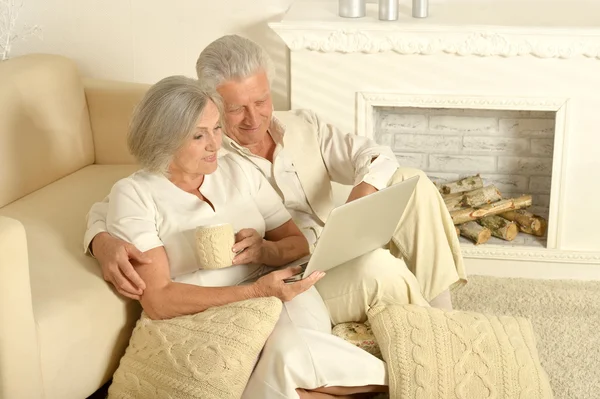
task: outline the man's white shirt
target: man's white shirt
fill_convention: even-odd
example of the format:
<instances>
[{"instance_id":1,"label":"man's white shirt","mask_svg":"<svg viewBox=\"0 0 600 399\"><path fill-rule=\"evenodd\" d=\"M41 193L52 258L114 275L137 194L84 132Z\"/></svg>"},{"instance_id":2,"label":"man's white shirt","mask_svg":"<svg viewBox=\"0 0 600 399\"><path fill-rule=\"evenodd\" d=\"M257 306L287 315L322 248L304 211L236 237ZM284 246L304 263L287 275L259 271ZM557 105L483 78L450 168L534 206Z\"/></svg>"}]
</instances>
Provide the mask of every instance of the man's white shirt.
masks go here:
<instances>
[{"instance_id":1,"label":"man's white shirt","mask_svg":"<svg viewBox=\"0 0 600 399\"><path fill-rule=\"evenodd\" d=\"M259 156L255 155L225 135L223 141L222 153L234 153L239 155L259 169L280 196L294 221L303 232L312 248L316 242L323 228L323 223L314 213L307 199L297 174L291 157L284 147L283 142L285 127L274 117L268 132L276 143L273 159L273 163ZM385 187L398 167L398 162L389 147L381 146L366 137L353 135L347 135L328 125L327 134L321 134L320 141L321 152L326 165L330 170L333 165L347 163L349 158L354 166L354 170L344 171L336 171L336 177L343 173L341 184L352 182L354 187L364 181L379 190Z\"/></svg>"}]
</instances>

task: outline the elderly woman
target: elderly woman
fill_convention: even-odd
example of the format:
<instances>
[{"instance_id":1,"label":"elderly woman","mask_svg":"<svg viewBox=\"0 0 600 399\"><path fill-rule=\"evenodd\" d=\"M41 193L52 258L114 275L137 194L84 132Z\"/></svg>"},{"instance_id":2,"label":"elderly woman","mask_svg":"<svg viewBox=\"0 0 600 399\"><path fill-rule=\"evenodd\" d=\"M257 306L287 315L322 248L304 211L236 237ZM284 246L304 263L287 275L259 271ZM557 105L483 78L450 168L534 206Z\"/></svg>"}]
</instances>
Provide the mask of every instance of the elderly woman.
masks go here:
<instances>
[{"instance_id":1,"label":"elderly woman","mask_svg":"<svg viewBox=\"0 0 600 399\"><path fill-rule=\"evenodd\" d=\"M281 266L308 253L308 244L274 190L259 172L235 156L216 157L221 145L220 113L212 97L201 90L196 81L182 77L169 77L153 86L136 109L128 139L129 148L143 169L117 182L111 190L107 220L108 233L132 243L143 252L152 262L137 265L137 271L147 284L140 301L150 318L161 319L200 312L208 308L255 297L274 296L285 302L278 323L266 344L244 394L248 398L306 398L353 397L353 395L386 390L385 364L366 352L332 335L329 314L314 285L324 274L317 271L301 282L286 284L282 281L299 271L292 269L277 270L250 284L237 285L264 265ZM237 253L232 266L216 270L200 270L194 253L193 232L196 226L230 222L238 232L232 251Z\"/></svg>"}]
</instances>

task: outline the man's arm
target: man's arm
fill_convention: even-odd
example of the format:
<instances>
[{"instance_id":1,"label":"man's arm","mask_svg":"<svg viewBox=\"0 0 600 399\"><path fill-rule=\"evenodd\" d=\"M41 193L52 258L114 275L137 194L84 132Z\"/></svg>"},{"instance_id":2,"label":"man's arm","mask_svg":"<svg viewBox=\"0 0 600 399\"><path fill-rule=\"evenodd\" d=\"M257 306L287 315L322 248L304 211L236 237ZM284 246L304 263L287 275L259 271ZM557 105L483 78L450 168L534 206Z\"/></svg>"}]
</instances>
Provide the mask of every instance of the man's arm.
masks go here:
<instances>
[{"instance_id":1,"label":"man's arm","mask_svg":"<svg viewBox=\"0 0 600 399\"><path fill-rule=\"evenodd\" d=\"M368 195L376 192L378 189L371 185L363 181L352 189L346 201L346 202L350 202L357 199Z\"/></svg>"},{"instance_id":2,"label":"man's arm","mask_svg":"<svg viewBox=\"0 0 600 399\"><path fill-rule=\"evenodd\" d=\"M388 146L380 145L367 137L344 133L332 125L327 123L313 113L307 112L304 116L308 118L317 126L320 145L322 156L329 173L331 180L343 184L355 186L350 195L349 201L371 193L386 187L392 176L399 166L394 154Z\"/></svg>"},{"instance_id":3,"label":"man's arm","mask_svg":"<svg viewBox=\"0 0 600 399\"><path fill-rule=\"evenodd\" d=\"M96 257L101 266L104 279L115 286L116 290L122 295L129 298L139 300L146 286L144 282L132 265L130 259L142 264L149 264L151 260L131 244L110 235L107 231L106 220L108 211L109 201L108 195L103 201L93 204L87 216L87 229L84 236L84 252Z\"/></svg>"}]
</instances>

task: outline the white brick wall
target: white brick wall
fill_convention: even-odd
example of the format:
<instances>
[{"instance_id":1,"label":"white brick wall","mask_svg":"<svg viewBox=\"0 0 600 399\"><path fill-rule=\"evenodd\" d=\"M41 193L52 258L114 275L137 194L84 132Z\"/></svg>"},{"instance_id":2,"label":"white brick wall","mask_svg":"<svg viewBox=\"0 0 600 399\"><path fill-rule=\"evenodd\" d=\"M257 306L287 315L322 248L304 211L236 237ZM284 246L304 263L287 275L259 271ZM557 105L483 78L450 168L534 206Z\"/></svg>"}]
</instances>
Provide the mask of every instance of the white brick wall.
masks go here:
<instances>
[{"instance_id":1,"label":"white brick wall","mask_svg":"<svg viewBox=\"0 0 600 399\"><path fill-rule=\"evenodd\" d=\"M496 161L494 157L469 155L444 155L430 154L429 157L430 162L428 170L441 171L449 172L448 171L467 173L473 171L486 172L496 172Z\"/></svg>"},{"instance_id":2,"label":"white brick wall","mask_svg":"<svg viewBox=\"0 0 600 399\"><path fill-rule=\"evenodd\" d=\"M503 118L499 120L500 131L502 135L510 136L531 137L547 137L552 138L554 135L554 128L555 122L554 118L540 119L519 119Z\"/></svg>"},{"instance_id":3,"label":"white brick wall","mask_svg":"<svg viewBox=\"0 0 600 399\"><path fill-rule=\"evenodd\" d=\"M437 152L449 152L456 153L460 151L462 146L462 139L459 137L449 137L442 135L410 134L396 134L394 141L394 149L401 151L419 151L423 148L435 148ZM382 144L385 142L382 139Z\"/></svg>"},{"instance_id":4,"label":"white brick wall","mask_svg":"<svg viewBox=\"0 0 600 399\"><path fill-rule=\"evenodd\" d=\"M531 138L531 154L534 155L552 157L553 151L553 139L535 139Z\"/></svg>"},{"instance_id":5,"label":"white brick wall","mask_svg":"<svg viewBox=\"0 0 600 399\"><path fill-rule=\"evenodd\" d=\"M551 175L552 159L550 158L541 158L519 157L498 157L498 171L504 173L514 173L526 175Z\"/></svg>"},{"instance_id":6,"label":"white brick wall","mask_svg":"<svg viewBox=\"0 0 600 399\"><path fill-rule=\"evenodd\" d=\"M480 173L486 184L495 184L505 197L527 193L534 195L534 205L538 211L547 209L549 203L554 134L555 114L550 112L454 109L438 109L388 107L376 108L374 137L377 142L392 147L401 166L422 168L434 182L452 181L467 175Z\"/></svg>"},{"instance_id":7,"label":"white brick wall","mask_svg":"<svg viewBox=\"0 0 600 399\"><path fill-rule=\"evenodd\" d=\"M396 157L400 165L407 167L418 168L418 169L427 170L427 154L411 153L400 153L396 152Z\"/></svg>"},{"instance_id":8,"label":"white brick wall","mask_svg":"<svg viewBox=\"0 0 600 399\"><path fill-rule=\"evenodd\" d=\"M496 118L469 116L442 116L430 115L430 131L455 132L459 132L463 134L483 134L494 133L498 131L498 119Z\"/></svg>"},{"instance_id":9,"label":"white brick wall","mask_svg":"<svg viewBox=\"0 0 600 399\"><path fill-rule=\"evenodd\" d=\"M427 130L427 123L428 121L425 115L416 115L394 114L391 113L382 115L380 122L381 126L383 130L388 130L392 131L396 130L411 131L423 131Z\"/></svg>"},{"instance_id":10,"label":"white brick wall","mask_svg":"<svg viewBox=\"0 0 600 399\"><path fill-rule=\"evenodd\" d=\"M500 153L512 155L523 154L529 154L530 140L523 138L490 137L472 136L466 136L462 138L462 150L473 153Z\"/></svg>"},{"instance_id":11,"label":"white brick wall","mask_svg":"<svg viewBox=\"0 0 600 399\"><path fill-rule=\"evenodd\" d=\"M528 176L518 175L489 174L488 174L483 175L484 184L487 185L494 184L498 189L501 193L510 192L519 192L524 193L528 191L530 183L530 179Z\"/></svg>"}]
</instances>

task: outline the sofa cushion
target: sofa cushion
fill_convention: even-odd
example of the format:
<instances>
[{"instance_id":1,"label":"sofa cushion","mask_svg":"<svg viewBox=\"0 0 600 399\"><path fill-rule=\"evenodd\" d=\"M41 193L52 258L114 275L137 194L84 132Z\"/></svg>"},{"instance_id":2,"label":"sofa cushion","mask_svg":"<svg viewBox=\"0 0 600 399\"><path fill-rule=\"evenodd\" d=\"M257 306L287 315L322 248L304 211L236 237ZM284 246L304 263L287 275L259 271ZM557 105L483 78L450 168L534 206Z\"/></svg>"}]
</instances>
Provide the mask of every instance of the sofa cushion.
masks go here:
<instances>
[{"instance_id":1,"label":"sofa cushion","mask_svg":"<svg viewBox=\"0 0 600 399\"><path fill-rule=\"evenodd\" d=\"M391 399L426 398L510 398L549 399L553 397L548 378L539 361L532 325L526 318L495 316L463 311L448 311L411 305L377 306L369 310L368 317L388 367Z\"/></svg>"},{"instance_id":2,"label":"sofa cushion","mask_svg":"<svg viewBox=\"0 0 600 399\"><path fill-rule=\"evenodd\" d=\"M95 163L100 165L137 164L136 160L130 153L127 146L127 136L129 124L134 108L140 101L151 85L143 84L92 79L84 79L85 92L94 139Z\"/></svg>"},{"instance_id":3,"label":"sofa cushion","mask_svg":"<svg viewBox=\"0 0 600 399\"><path fill-rule=\"evenodd\" d=\"M134 330L127 350L114 377L109 392L109 399L158 399L162 398L179 399L233 399L240 398L264 344L276 324L283 306L279 299L272 297L251 299L208 309L198 314L178 317L167 320L150 320L144 313Z\"/></svg>"},{"instance_id":4,"label":"sofa cushion","mask_svg":"<svg viewBox=\"0 0 600 399\"><path fill-rule=\"evenodd\" d=\"M87 105L82 81L74 62L64 57L53 55L28 55L0 62L0 181L2 185L0 192L0 207L5 205L94 162L94 150Z\"/></svg>"},{"instance_id":5,"label":"sofa cushion","mask_svg":"<svg viewBox=\"0 0 600 399\"><path fill-rule=\"evenodd\" d=\"M91 165L61 179L0 209L0 214L19 220L24 225L27 237L34 316L36 321L42 372L46 399L80 399L89 395L110 378L126 348L130 333L140 313L139 305L135 302L123 299L116 295L103 279L96 260L83 254L82 247L83 236L86 226L85 216L93 203L102 200L108 193L114 182L136 170L137 166L105 166Z\"/></svg>"}]
</instances>

